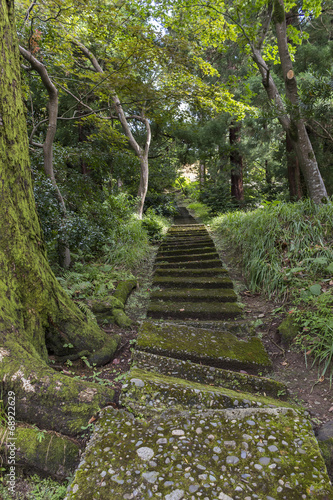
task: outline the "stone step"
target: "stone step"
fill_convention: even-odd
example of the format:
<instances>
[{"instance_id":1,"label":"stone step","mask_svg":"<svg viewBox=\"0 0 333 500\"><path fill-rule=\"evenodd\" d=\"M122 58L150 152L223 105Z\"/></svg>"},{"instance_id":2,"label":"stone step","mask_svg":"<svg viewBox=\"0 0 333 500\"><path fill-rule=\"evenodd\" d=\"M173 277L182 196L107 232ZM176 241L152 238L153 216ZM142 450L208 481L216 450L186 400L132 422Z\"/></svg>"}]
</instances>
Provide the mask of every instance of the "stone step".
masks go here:
<instances>
[{"instance_id":1,"label":"stone step","mask_svg":"<svg viewBox=\"0 0 333 500\"><path fill-rule=\"evenodd\" d=\"M176 302L165 302L157 300L158 301L150 301L147 313L147 317L158 319L172 319L176 318L183 319L199 319L218 320L226 318L234 318L241 315L243 311L241 307L237 303L219 302L214 301L202 303L201 301L197 302L178 301Z\"/></svg>"},{"instance_id":2,"label":"stone step","mask_svg":"<svg viewBox=\"0 0 333 500\"><path fill-rule=\"evenodd\" d=\"M232 280L228 277L219 278L215 277L191 277L187 278L181 277L154 277L152 285L157 286L163 288L183 288L187 287L215 289L229 288L233 288L233 284Z\"/></svg>"},{"instance_id":3,"label":"stone step","mask_svg":"<svg viewBox=\"0 0 333 500\"><path fill-rule=\"evenodd\" d=\"M164 255L170 256L183 255L188 255L189 252L199 254L211 253L215 251L215 247L216 246L212 245L210 246L194 247L184 246L184 248L178 248L175 250L166 250L162 248L161 247L158 251L157 256Z\"/></svg>"},{"instance_id":4,"label":"stone step","mask_svg":"<svg viewBox=\"0 0 333 500\"><path fill-rule=\"evenodd\" d=\"M214 331L184 326L186 325L174 325L170 323L157 324L149 321L146 321L141 324L138 335L136 349L159 355L178 359L189 360L196 363L202 363L209 366L214 366L218 368L230 368L249 371L252 373L259 371L266 371L270 369L272 365L271 361L265 350L263 345L259 338L253 337L247 341L239 340L233 335L227 332Z\"/></svg>"},{"instance_id":5,"label":"stone step","mask_svg":"<svg viewBox=\"0 0 333 500\"><path fill-rule=\"evenodd\" d=\"M208 241L201 242L197 243L193 243L193 244L188 242L183 244L173 245L175 244L166 244L168 245L162 244L159 248L158 253L170 252L170 255L173 251L175 256L177 252L181 253L188 252L193 252L197 249L201 249L203 248L207 249L203 253L207 252L209 247L209 252L216 251L216 250L215 246L213 242L208 240Z\"/></svg>"},{"instance_id":6,"label":"stone step","mask_svg":"<svg viewBox=\"0 0 333 500\"><path fill-rule=\"evenodd\" d=\"M202 267L204 268L170 268L165 266L163 267L156 267L154 275L156 277L162 276L166 277L170 276L179 277L205 277L211 276L220 277L227 276L228 274L227 270L221 267L208 268Z\"/></svg>"},{"instance_id":7,"label":"stone step","mask_svg":"<svg viewBox=\"0 0 333 500\"><path fill-rule=\"evenodd\" d=\"M178 263L182 262L186 262L202 260L206 260L219 259L219 254L215 251L212 252L206 253L200 254L202 253L195 254L191 252L188 252L188 254L179 255L175 255L173 256L161 254L159 253L155 260L156 266L160 261L167 262L174 262Z\"/></svg>"},{"instance_id":8,"label":"stone step","mask_svg":"<svg viewBox=\"0 0 333 500\"><path fill-rule=\"evenodd\" d=\"M151 300L178 301L195 302L199 300L203 302L209 302L213 300L223 302L237 302L237 296L233 289L212 290L206 289L194 289L192 288L188 289L184 288L186 289L181 289L157 291L152 292L150 296Z\"/></svg>"},{"instance_id":9,"label":"stone step","mask_svg":"<svg viewBox=\"0 0 333 500\"><path fill-rule=\"evenodd\" d=\"M134 367L147 371L187 380L211 386L222 387L236 391L241 391L269 396L273 398L284 399L288 396L288 390L285 384L266 377L253 375L247 373L243 371L242 373L191 362L191 361L172 358L166 356L162 356L139 350L135 350L132 357Z\"/></svg>"},{"instance_id":10,"label":"stone step","mask_svg":"<svg viewBox=\"0 0 333 500\"><path fill-rule=\"evenodd\" d=\"M125 379L120 400L121 405L138 416L151 417L168 409L201 411L207 409L214 409L218 410L230 408L261 408L294 407L290 403L265 396L233 390L228 388L202 384L185 379L173 377L136 368L132 368Z\"/></svg>"},{"instance_id":11,"label":"stone step","mask_svg":"<svg viewBox=\"0 0 333 500\"><path fill-rule=\"evenodd\" d=\"M185 262L166 262L160 261L154 265L157 265L159 269L173 269L180 268L184 269L185 268L189 269L216 268L222 268L222 263L220 259L212 259L210 260L200 260ZM221 270L218 271L221 272Z\"/></svg>"},{"instance_id":12,"label":"stone step","mask_svg":"<svg viewBox=\"0 0 333 500\"><path fill-rule=\"evenodd\" d=\"M289 408L249 408L197 411L185 411L169 410L152 418L136 418L130 412L107 407L101 411L94 435L88 445L64 500L97 500L123 499L190 500L199 498L211 500L245 500L249 499L272 500L298 500L310 498L325 500L333 498L332 489L317 442L312 431L311 424L302 411Z\"/></svg>"}]
</instances>

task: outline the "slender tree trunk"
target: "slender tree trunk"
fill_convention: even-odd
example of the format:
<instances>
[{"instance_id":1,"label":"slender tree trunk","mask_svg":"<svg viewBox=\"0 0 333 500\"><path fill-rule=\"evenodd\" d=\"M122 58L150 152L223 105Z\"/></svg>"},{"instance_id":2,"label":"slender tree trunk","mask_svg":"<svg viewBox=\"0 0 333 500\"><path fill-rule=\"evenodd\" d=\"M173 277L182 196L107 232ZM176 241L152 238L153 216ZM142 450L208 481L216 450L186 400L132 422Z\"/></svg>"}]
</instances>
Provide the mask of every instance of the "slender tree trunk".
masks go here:
<instances>
[{"instance_id":1,"label":"slender tree trunk","mask_svg":"<svg viewBox=\"0 0 333 500\"><path fill-rule=\"evenodd\" d=\"M71 435L81 432L81 425L87 425L89 418L115 397L112 390L94 384L72 379L51 369L48 363L48 352L67 355L85 353L91 363L103 364L112 359L119 342L117 337L109 337L91 320L86 317L69 298L60 286L49 266L34 200L28 152L28 139L20 85L19 51L16 36L13 0L0 0L0 48L1 58L0 97L0 218L1 222L0 251L0 379L5 395L10 391L16 392L16 419L30 423L36 423L39 427Z\"/></svg>"},{"instance_id":2,"label":"slender tree trunk","mask_svg":"<svg viewBox=\"0 0 333 500\"><path fill-rule=\"evenodd\" d=\"M231 173L231 196L235 199L240 202L244 201L243 176L243 160L239 150L241 125L235 125L232 123L229 130L229 137L231 149L230 153Z\"/></svg>"},{"instance_id":3,"label":"slender tree trunk","mask_svg":"<svg viewBox=\"0 0 333 500\"><path fill-rule=\"evenodd\" d=\"M57 128L58 108L58 92L55 86L49 76L46 67L39 61L28 51L19 45L20 54L31 64L32 68L38 72L45 87L48 93L49 101L47 106L48 110L48 126L45 140L42 146L44 155L44 169L45 173L50 180L55 190L56 196L60 205L64 222L66 223L67 213L65 202L58 186L55 178L53 166L53 144ZM65 234L60 237L59 244L59 264L65 268L69 268L71 261L70 252L68 244L68 238L65 230Z\"/></svg>"},{"instance_id":4,"label":"slender tree trunk","mask_svg":"<svg viewBox=\"0 0 333 500\"><path fill-rule=\"evenodd\" d=\"M128 139L130 145L139 159L140 161L140 181L138 191L139 202L138 205L138 215L140 219L142 218L145 199L148 188L149 169L148 166L148 157L151 140L151 129L149 121L145 116L143 112L139 115L132 116L131 118L139 120L145 125L146 131L146 140L143 148L138 144L133 135L120 100L116 92L111 90L111 95L114 107L125 134ZM80 48L83 53L90 61L93 66L95 71L99 73L104 73L103 69L100 65L95 56L79 41L75 40L74 43Z\"/></svg>"},{"instance_id":5,"label":"slender tree trunk","mask_svg":"<svg viewBox=\"0 0 333 500\"><path fill-rule=\"evenodd\" d=\"M200 187L203 188L205 184L206 180L206 172L205 163L204 161L200 161L199 169Z\"/></svg>"},{"instance_id":6,"label":"slender tree trunk","mask_svg":"<svg viewBox=\"0 0 333 500\"><path fill-rule=\"evenodd\" d=\"M302 190L300 172L298 160L294 150L293 145L287 133L286 135L286 144L287 160L288 180L290 199L293 200L300 200L302 197Z\"/></svg>"},{"instance_id":7,"label":"slender tree trunk","mask_svg":"<svg viewBox=\"0 0 333 500\"><path fill-rule=\"evenodd\" d=\"M284 6L283 0L274 0L274 9L273 20L275 24L277 36L277 42L285 86L286 96L291 105L291 113L288 115L277 87L271 75L268 67L261 54L260 47L263 41L263 37L258 47L251 45L252 56L261 74L264 87L277 112L278 118L282 126L289 136L292 143L302 172L305 180L310 198L316 203L321 203L323 199L327 199L327 192L319 170L313 149L306 130L304 120L301 116L299 104L297 84L293 69L287 41L286 24Z\"/></svg>"}]
</instances>

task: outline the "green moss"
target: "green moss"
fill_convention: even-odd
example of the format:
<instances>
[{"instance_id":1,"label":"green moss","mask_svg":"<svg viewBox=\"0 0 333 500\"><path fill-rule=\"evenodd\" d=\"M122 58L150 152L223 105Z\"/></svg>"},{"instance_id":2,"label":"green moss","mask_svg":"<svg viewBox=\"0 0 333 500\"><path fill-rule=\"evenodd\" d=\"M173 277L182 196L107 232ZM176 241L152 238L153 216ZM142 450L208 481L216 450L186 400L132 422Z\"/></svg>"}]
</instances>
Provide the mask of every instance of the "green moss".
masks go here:
<instances>
[{"instance_id":1,"label":"green moss","mask_svg":"<svg viewBox=\"0 0 333 500\"><path fill-rule=\"evenodd\" d=\"M54 433L42 431L36 428L17 426L15 432L15 442L16 448L15 457L16 461L19 465L34 469L60 479L64 479L73 473L79 461L80 451L78 444L64 436ZM4 456L8 456L8 452L7 445L9 441L4 440L1 444L2 451L4 452ZM4 429L0 429L0 433L4 435Z\"/></svg>"},{"instance_id":2,"label":"green moss","mask_svg":"<svg viewBox=\"0 0 333 500\"><path fill-rule=\"evenodd\" d=\"M278 330L282 338L282 341L287 345L291 344L291 343L295 338L299 332L299 326L294 322L293 317L289 314L282 322L278 328Z\"/></svg>"},{"instance_id":3,"label":"green moss","mask_svg":"<svg viewBox=\"0 0 333 500\"><path fill-rule=\"evenodd\" d=\"M328 471L332 472L333 464L333 438L331 438L324 441L318 441L318 444L326 466L328 470Z\"/></svg>"},{"instance_id":4,"label":"green moss","mask_svg":"<svg viewBox=\"0 0 333 500\"><path fill-rule=\"evenodd\" d=\"M173 268L167 268L163 267L163 268L157 267L153 276L157 277L162 276L169 276L182 277L180 276L189 277L200 277L222 275L227 275L227 270L221 267L207 268L192 269L186 268L181 269Z\"/></svg>"},{"instance_id":5,"label":"green moss","mask_svg":"<svg viewBox=\"0 0 333 500\"><path fill-rule=\"evenodd\" d=\"M172 288L176 289L179 288L190 287L206 289L206 288L210 289L233 288L233 283L231 279L227 277L220 278L216 277L153 277L153 286L160 286L164 288Z\"/></svg>"},{"instance_id":6,"label":"green moss","mask_svg":"<svg viewBox=\"0 0 333 500\"><path fill-rule=\"evenodd\" d=\"M151 301L149 305L147 313L148 317L157 318L183 318L202 319L217 320L227 318L233 318L242 314L242 309L237 303L233 302L232 303L224 302L223 303L214 301L208 302L193 302L181 301L173 302L169 301L165 302L161 301Z\"/></svg>"},{"instance_id":7,"label":"green moss","mask_svg":"<svg viewBox=\"0 0 333 500\"><path fill-rule=\"evenodd\" d=\"M208 289L190 288L186 288L182 289L181 288L173 290L168 290L156 291L152 292L150 296L152 300L175 301L199 301L205 302L213 300L217 300L221 302L234 302L237 300L237 296L233 289L210 290Z\"/></svg>"},{"instance_id":8,"label":"green moss","mask_svg":"<svg viewBox=\"0 0 333 500\"><path fill-rule=\"evenodd\" d=\"M207 260L218 259L219 261L219 255L217 252L213 252L201 254L202 253L195 254L191 252L187 252L189 253L182 256L178 255L174 256L166 256L162 254L158 254L160 255L156 258L156 264L160 261L167 262L175 262L179 263L184 261L186 262L200 260Z\"/></svg>"},{"instance_id":9,"label":"green moss","mask_svg":"<svg viewBox=\"0 0 333 500\"><path fill-rule=\"evenodd\" d=\"M120 282L117 286L117 287L113 296L114 298L119 299L122 304L126 304L127 299L130 294L132 291L137 285L137 284L136 280L127 280Z\"/></svg>"},{"instance_id":10,"label":"green moss","mask_svg":"<svg viewBox=\"0 0 333 500\"><path fill-rule=\"evenodd\" d=\"M247 393L240 390L236 391L223 387L216 387L209 385L205 385L175 377L166 376L161 374L149 372L140 369L134 368L127 374L127 382L123 388L121 399L121 404L138 416L142 413L146 418L166 410L171 407L179 410L187 410L196 408L198 410L207 409L276 407L293 407L293 405L286 402L282 402L266 396ZM141 381L137 387L137 380Z\"/></svg>"},{"instance_id":11,"label":"green moss","mask_svg":"<svg viewBox=\"0 0 333 500\"><path fill-rule=\"evenodd\" d=\"M144 350L152 353L165 355L179 359L187 359L196 362L201 362L208 365L225 368L226 367L237 367L241 369L260 369L264 370L271 367L271 362L261 342L258 338L252 338L247 342L239 340L232 334L224 332L216 332L204 329L187 327L182 325L158 325L148 322L144 322L140 328L136 345L137 349Z\"/></svg>"}]
</instances>

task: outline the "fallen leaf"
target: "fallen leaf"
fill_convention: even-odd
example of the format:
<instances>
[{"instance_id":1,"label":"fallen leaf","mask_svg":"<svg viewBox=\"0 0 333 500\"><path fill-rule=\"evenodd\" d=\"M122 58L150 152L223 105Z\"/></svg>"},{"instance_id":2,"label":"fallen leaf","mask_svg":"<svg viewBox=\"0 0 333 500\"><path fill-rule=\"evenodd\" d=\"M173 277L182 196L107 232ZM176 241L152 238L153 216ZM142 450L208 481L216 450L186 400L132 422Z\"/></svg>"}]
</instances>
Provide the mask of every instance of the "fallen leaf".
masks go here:
<instances>
[{"instance_id":1,"label":"fallen leaf","mask_svg":"<svg viewBox=\"0 0 333 500\"><path fill-rule=\"evenodd\" d=\"M94 422L95 420L96 422L96 418L94 416L92 417L91 418L88 423L90 424Z\"/></svg>"},{"instance_id":2,"label":"fallen leaf","mask_svg":"<svg viewBox=\"0 0 333 500\"><path fill-rule=\"evenodd\" d=\"M330 286L333 286L333 281L332 279L329 283Z\"/></svg>"},{"instance_id":3,"label":"fallen leaf","mask_svg":"<svg viewBox=\"0 0 333 500\"><path fill-rule=\"evenodd\" d=\"M182 312L186 309L183 308L178 310L180 311L181 312Z\"/></svg>"},{"instance_id":4,"label":"fallen leaf","mask_svg":"<svg viewBox=\"0 0 333 500\"><path fill-rule=\"evenodd\" d=\"M281 362L281 365L286 366L288 366L288 362Z\"/></svg>"},{"instance_id":5,"label":"fallen leaf","mask_svg":"<svg viewBox=\"0 0 333 500\"><path fill-rule=\"evenodd\" d=\"M117 358L115 358L112 362L112 364L119 364L120 362L121 361Z\"/></svg>"},{"instance_id":6,"label":"fallen leaf","mask_svg":"<svg viewBox=\"0 0 333 500\"><path fill-rule=\"evenodd\" d=\"M333 406L327 411L332 412L333 412Z\"/></svg>"}]
</instances>

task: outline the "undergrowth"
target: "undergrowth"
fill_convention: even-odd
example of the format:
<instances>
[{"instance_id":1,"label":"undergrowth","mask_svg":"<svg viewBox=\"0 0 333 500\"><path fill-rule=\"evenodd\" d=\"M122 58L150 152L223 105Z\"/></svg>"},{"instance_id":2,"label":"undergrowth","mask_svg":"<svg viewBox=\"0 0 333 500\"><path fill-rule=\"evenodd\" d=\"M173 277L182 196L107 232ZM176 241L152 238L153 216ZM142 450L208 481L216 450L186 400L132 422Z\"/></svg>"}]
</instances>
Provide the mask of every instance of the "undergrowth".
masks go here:
<instances>
[{"instance_id":1,"label":"undergrowth","mask_svg":"<svg viewBox=\"0 0 333 500\"><path fill-rule=\"evenodd\" d=\"M264 292L271 298L284 298L286 302L293 304L293 308L289 311L299 328L299 333L295 342L318 364L320 377L330 373L331 382L333 375L333 255L333 207L332 203L316 205L309 200L292 203L273 202L253 211L246 212L238 211L221 215L211 220L211 226L219 238L232 249L235 256L242 268L250 290Z\"/></svg>"}]
</instances>

